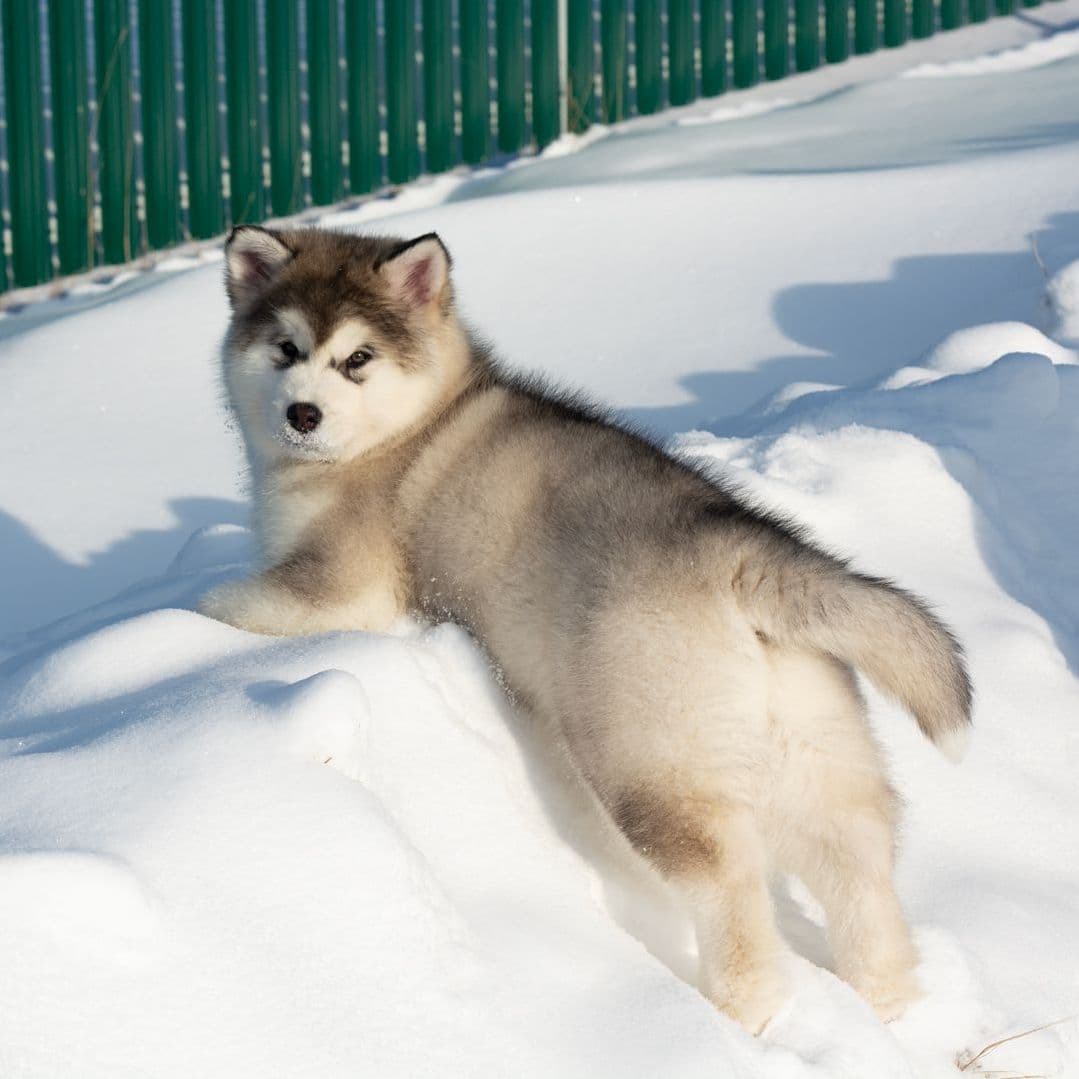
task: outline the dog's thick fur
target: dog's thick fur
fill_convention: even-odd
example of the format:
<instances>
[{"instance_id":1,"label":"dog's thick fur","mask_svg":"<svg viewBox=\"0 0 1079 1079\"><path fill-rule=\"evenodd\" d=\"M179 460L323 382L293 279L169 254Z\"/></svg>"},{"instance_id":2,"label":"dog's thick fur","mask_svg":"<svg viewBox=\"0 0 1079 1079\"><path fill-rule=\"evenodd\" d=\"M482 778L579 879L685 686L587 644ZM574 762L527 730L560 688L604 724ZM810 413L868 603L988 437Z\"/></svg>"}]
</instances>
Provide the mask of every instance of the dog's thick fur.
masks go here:
<instances>
[{"instance_id":1,"label":"dog's thick fur","mask_svg":"<svg viewBox=\"0 0 1079 1079\"><path fill-rule=\"evenodd\" d=\"M262 567L255 577L215 589L201 602L203 612L253 632L301 635L340 629L384 630L406 612L466 625L497 664L515 695L559 740L624 837L685 897L698 927L702 990L721 1009L758 1032L785 998L767 879L772 868L800 876L826 909L838 971L888 1019L916 995L914 950L891 882L896 805L867 726L853 667L909 709L928 739L958 758L970 723L971 691L957 642L919 600L884 581L858 574L703 475L589 407L502 372L457 318L446 251L434 234L410 242L312 231L273 232L242 227L227 247L227 286L234 313L223 350L226 386L248 450Z\"/></svg>"}]
</instances>

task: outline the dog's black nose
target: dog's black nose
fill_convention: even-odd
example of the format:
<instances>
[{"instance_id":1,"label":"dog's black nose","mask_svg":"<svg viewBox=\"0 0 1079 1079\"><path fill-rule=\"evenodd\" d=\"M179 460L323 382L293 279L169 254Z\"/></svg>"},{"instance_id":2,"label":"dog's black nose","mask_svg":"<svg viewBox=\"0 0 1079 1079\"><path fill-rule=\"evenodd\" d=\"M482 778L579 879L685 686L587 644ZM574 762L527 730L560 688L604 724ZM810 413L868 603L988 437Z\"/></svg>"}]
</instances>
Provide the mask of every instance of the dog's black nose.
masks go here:
<instances>
[{"instance_id":1,"label":"dog's black nose","mask_svg":"<svg viewBox=\"0 0 1079 1079\"><path fill-rule=\"evenodd\" d=\"M293 428L302 433L313 431L321 421L322 413L318 407L310 403L292 403L287 409L286 414L288 421Z\"/></svg>"}]
</instances>

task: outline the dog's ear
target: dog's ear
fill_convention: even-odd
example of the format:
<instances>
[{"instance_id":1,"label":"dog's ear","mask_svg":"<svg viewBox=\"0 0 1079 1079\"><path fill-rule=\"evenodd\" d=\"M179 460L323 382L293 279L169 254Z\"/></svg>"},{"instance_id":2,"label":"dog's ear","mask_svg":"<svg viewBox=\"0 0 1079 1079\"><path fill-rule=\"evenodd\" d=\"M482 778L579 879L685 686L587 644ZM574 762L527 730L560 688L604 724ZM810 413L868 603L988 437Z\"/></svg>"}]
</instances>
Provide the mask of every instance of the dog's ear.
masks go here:
<instances>
[{"instance_id":1,"label":"dog's ear","mask_svg":"<svg viewBox=\"0 0 1079 1079\"><path fill-rule=\"evenodd\" d=\"M226 291L234 308L256 296L282 267L293 257L294 253L284 241L281 235L256 226L240 226L233 229L225 245L226 279Z\"/></svg>"},{"instance_id":2,"label":"dog's ear","mask_svg":"<svg viewBox=\"0 0 1079 1079\"><path fill-rule=\"evenodd\" d=\"M391 294L415 309L429 310L441 306L448 299L451 259L449 254L437 233L428 233L398 246L380 263L379 270Z\"/></svg>"}]
</instances>

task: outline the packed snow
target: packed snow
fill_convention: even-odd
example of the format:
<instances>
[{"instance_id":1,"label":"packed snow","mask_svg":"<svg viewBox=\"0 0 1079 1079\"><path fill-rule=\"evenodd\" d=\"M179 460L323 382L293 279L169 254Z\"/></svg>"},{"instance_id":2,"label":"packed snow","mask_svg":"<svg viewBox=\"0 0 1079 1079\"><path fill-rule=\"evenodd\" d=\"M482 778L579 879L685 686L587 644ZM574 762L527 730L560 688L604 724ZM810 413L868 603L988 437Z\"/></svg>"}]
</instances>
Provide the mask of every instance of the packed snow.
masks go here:
<instances>
[{"instance_id":1,"label":"packed snow","mask_svg":"<svg viewBox=\"0 0 1079 1079\"><path fill-rule=\"evenodd\" d=\"M1079 30L1061 32L1049 37L977 58L919 65L904 73L905 78L957 78L996 74L1024 70L1049 64L1063 58L1079 55Z\"/></svg>"},{"instance_id":2,"label":"packed snow","mask_svg":"<svg viewBox=\"0 0 1079 1079\"><path fill-rule=\"evenodd\" d=\"M1079 84L1077 57L1021 72L977 75L991 98L1005 79L1014 105L989 139L987 112L940 80L881 79L808 104L712 123L627 125L520 167L448 179L324 219L334 226L442 233L455 257L461 304L512 362L587 388L767 506L797 518L827 547L928 597L966 645L977 694L973 748L959 767L943 760L896 707L870 693L870 716L905 804L897 883L920 949L924 999L889 1026L832 973L818 909L796 881L776 881L776 906L790 944L791 999L757 1040L717 1013L696 990L692 933L664 886L626 855L511 704L479 649L459 628L402 623L393 634L262 639L195 614L196 598L252 561L239 447L220 400L215 350L227 317L218 263L144 275L36 305L0 320L0 385L7 401L0 482L0 956L0 1075L17 1077L274 1076L736 1076L740 1079L941 1079L949 1075L1079 1077L1079 420L1079 124L1059 109L1066 75ZM867 171L884 114L898 131L911 93L936 115L892 158ZM965 120L983 125L977 146L940 150ZM1051 131L1016 140L1013 126L1042 108Z\"/></svg>"}]
</instances>

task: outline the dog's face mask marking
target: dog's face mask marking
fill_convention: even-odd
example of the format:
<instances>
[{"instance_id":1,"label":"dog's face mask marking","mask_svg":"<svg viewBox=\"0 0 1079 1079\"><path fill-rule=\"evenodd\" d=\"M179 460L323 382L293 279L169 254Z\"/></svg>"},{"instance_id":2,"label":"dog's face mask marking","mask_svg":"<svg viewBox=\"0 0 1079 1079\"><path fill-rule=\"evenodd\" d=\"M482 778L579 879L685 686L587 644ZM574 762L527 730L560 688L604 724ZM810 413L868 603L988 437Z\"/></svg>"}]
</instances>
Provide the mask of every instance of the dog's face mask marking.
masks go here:
<instances>
[{"instance_id":1,"label":"dog's face mask marking","mask_svg":"<svg viewBox=\"0 0 1079 1079\"><path fill-rule=\"evenodd\" d=\"M236 229L226 248L226 286L235 312L226 345L226 378L248 441L262 465L289 460L343 462L361 456L414 426L436 402L449 376L440 357L444 336L455 327L450 292L448 255L437 237L429 235L407 244L374 238L322 233L274 233L256 228Z\"/></svg>"}]
</instances>

